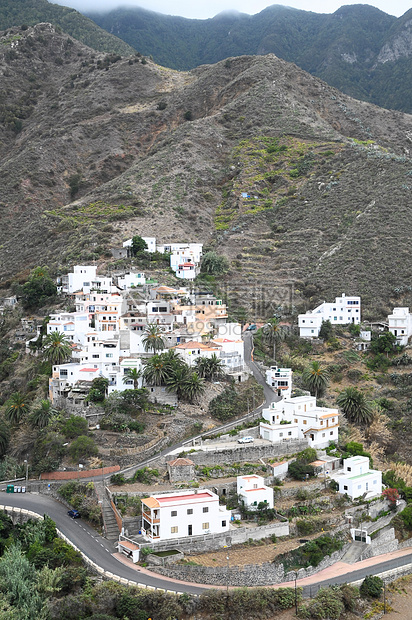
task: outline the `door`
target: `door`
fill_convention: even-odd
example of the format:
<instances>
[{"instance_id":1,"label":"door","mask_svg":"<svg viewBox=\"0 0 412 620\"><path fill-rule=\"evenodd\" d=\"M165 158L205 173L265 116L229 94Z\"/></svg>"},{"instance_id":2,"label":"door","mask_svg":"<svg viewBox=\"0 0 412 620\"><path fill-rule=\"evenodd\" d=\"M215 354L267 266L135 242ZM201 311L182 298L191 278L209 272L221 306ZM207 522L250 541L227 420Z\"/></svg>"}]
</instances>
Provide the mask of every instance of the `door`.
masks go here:
<instances>
[{"instance_id":1,"label":"door","mask_svg":"<svg viewBox=\"0 0 412 620\"><path fill-rule=\"evenodd\" d=\"M188 527L188 535L191 536L192 534L192 524L189 524Z\"/></svg>"}]
</instances>

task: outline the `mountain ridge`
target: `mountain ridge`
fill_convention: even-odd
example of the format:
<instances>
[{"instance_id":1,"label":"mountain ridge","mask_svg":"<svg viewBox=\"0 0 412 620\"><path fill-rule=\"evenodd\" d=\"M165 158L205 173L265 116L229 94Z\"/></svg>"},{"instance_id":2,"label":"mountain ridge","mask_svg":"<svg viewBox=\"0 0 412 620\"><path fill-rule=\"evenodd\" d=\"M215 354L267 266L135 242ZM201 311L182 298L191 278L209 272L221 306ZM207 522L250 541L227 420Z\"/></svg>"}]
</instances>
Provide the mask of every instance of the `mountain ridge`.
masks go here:
<instances>
[{"instance_id":1,"label":"mountain ridge","mask_svg":"<svg viewBox=\"0 0 412 620\"><path fill-rule=\"evenodd\" d=\"M0 207L0 277L3 288L26 279L30 268L47 263L54 274L67 272L74 265L94 261L102 267L127 265L112 261L110 251L135 233L158 237L165 241L199 241L227 256L232 269L221 283L222 294L238 306L253 308L259 302L256 316L266 316L277 299L303 307L311 301L310 290L326 298L342 291L360 294L374 308L393 303L394 292L412 277L409 213L412 129L412 117L355 100L274 55L236 57L186 72L176 72L135 56L124 58L93 51L46 23L22 30L18 27L1 34L0 57L4 68L0 90L7 96L0 101L0 170L3 188Z\"/></svg>"}]
</instances>

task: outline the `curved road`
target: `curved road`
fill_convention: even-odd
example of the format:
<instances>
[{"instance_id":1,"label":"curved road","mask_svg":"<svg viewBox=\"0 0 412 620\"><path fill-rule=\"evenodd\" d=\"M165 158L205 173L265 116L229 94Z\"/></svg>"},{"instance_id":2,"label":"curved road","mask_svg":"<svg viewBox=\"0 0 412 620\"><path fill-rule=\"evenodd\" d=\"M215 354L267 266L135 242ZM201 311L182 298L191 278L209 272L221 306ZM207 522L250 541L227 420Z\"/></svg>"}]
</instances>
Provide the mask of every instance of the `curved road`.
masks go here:
<instances>
[{"instance_id":1,"label":"curved road","mask_svg":"<svg viewBox=\"0 0 412 620\"><path fill-rule=\"evenodd\" d=\"M81 520L73 520L68 517L66 507L50 497L28 493L3 495L0 507L7 506L22 508L41 514L48 514L55 522L58 528L70 542L78 548L93 562L106 571L121 578L149 587L198 595L212 586L180 582L131 568L119 561L116 557L112 555L115 551L114 547ZM376 558L377 563L356 567L356 563L348 573L343 570L337 574L333 567L323 570L318 581L315 574L311 579L311 584L307 583L308 579L301 580L304 594L309 595L313 588L330 585L356 581L372 574L380 574L412 563L412 548L409 552L405 550L404 555L387 554Z\"/></svg>"}]
</instances>

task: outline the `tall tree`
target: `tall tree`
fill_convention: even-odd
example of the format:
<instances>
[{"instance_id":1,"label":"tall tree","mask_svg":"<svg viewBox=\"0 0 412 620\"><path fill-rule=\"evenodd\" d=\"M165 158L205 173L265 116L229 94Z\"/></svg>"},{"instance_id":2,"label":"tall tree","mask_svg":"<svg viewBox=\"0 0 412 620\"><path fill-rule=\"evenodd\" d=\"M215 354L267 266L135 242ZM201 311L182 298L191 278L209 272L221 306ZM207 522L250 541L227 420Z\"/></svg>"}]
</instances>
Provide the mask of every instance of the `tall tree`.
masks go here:
<instances>
[{"instance_id":1,"label":"tall tree","mask_svg":"<svg viewBox=\"0 0 412 620\"><path fill-rule=\"evenodd\" d=\"M57 410L53 408L52 404L48 399L44 399L39 402L33 404L29 418L29 420L32 425L33 426L41 429L46 427L49 423L53 415L57 414Z\"/></svg>"},{"instance_id":2,"label":"tall tree","mask_svg":"<svg viewBox=\"0 0 412 620\"><path fill-rule=\"evenodd\" d=\"M25 396L19 392L14 392L10 397L6 404L5 412L4 413L6 420L13 424L18 424L28 411L29 407Z\"/></svg>"},{"instance_id":3,"label":"tall tree","mask_svg":"<svg viewBox=\"0 0 412 620\"><path fill-rule=\"evenodd\" d=\"M310 390L311 394L316 397L322 395L326 389L329 383L329 373L326 367L322 366L319 361L313 361L310 365L305 368L302 374L302 379L306 388Z\"/></svg>"},{"instance_id":4,"label":"tall tree","mask_svg":"<svg viewBox=\"0 0 412 620\"><path fill-rule=\"evenodd\" d=\"M281 325L279 320L277 317L273 317L264 325L262 329L262 333L263 339L268 345L273 346L273 360L276 361L276 348L277 344L283 340L285 336L285 332Z\"/></svg>"},{"instance_id":5,"label":"tall tree","mask_svg":"<svg viewBox=\"0 0 412 620\"><path fill-rule=\"evenodd\" d=\"M197 372L190 372L185 379L182 386L181 391L182 398L192 403L200 397L204 393L205 389L204 381Z\"/></svg>"},{"instance_id":6,"label":"tall tree","mask_svg":"<svg viewBox=\"0 0 412 620\"><path fill-rule=\"evenodd\" d=\"M71 343L66 336L67 335L57 331L56 332L52 332L45 337L43 341L43 357L54 365L62 364L71 357L72 349Z\"/></svg>"},{"instance_id":7,"label":"tall tree","mask_svg":"<svg viewBox=\"0 0 412 620\"><path fill-rule=\"evenodd\" d=\"M158 352L164 350L165 344L163 333L158 324L153 323L147 325L145 331L142 341L145 351L151 351L155 354Z\"/></svg>"},{"instance_id":8,"label":"tall tree","mask_svg":"<svg viewBox=\"0 0 412 620\"><path fill-rule=\"evenodd\" d=\"M132 255L135 256L148 249L147 243L146 243L143 238L138 235L135 235L132 239L132 243L131 247L132 251Z\"/></svg>"},{"instance_id":9,"label":"tall tree","mask_svg":"<svg viewBox=\"0 0 412 620\"><path fill-rule=\"evenodd\" d=\"M142 375L142 373L141 369L131 368L133 369L127 369L127 370L124 375L123 379L123 383L128 383L129 381L133 381L133 389L136 390L138 389L138 384L139 380Z\"/></svg>"},{"instance_id":10,"label":"tall tree","mask_svg":"<svg viewBox=\"0 0 412 620\"><path fill-rule=\"evenodd\" d=\"M165 385L170 372L170 368L166 363L163 356L160 354L155 354L149 359L144 361L145 366L143 372L143 376L145 380L146 384L150 385L155 386Z\"/></svg>"},{"instance_id":11,"label":"tall tree","mask_svg":"<svg viewBox=\"0 0 412 620\"><path fill-rule=\"evenodd\" d=\"M33 309L42 306L51 301L58 291L56 285L50 277L46 267L37 267L32 271L28 280L23 286L23 293L22 298L23 306L27 309Z\"/></svg>"},{"instance_id":12,"label":"tall tree","mask_svg":"<svg viewBox=\"0 0 412 620\"><path fill-rule=\"evenodd\" d=\"M218 358L216 354L213 354L211 358L202 357L198 357L195 363L196 371L198 372L199 376L208 380L212 380L216 378L221 377L224 373L222 361Z\"/></svg>"},{"instance_id":13,"label":"tall tree","mask_svg":"<svg viewBox=\"0 0 412 620\"><path fill-rule=\"evenodd\" d=\"M341 392L337 398L337 403L339 407L343 412L350 423L362 426L367 426L373 421L373 409L370 402L366 398L363 392L354 387L348 387Z\"/></svg>"}]
</instances>

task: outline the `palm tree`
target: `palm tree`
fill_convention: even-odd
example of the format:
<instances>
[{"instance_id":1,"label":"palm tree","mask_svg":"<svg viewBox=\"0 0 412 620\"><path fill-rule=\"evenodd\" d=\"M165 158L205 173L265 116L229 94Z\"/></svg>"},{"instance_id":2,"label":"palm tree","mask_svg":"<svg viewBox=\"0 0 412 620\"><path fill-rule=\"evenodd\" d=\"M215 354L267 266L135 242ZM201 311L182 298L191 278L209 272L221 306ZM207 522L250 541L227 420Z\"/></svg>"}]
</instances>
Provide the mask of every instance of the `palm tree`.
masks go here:
<instances>
[{"instance_id":1,"label":"palm tree","mask_svg":"<svg viewBox=\"0 0 412 620\"><path fill-rule=\"evenodd\" d=\"M170 349L160 354L165 363L169 368L173 369L180 366L186 366L185 362L179 354L175 349Z\"/></svg>"},{"instance_id":2,"label":"palm tree","mask_svg":"<svg viewBox=\"0 0 412 620\"><path fill-rule=\"evenodd\" d=\"M51 402L48 400L44 399L39 402L35 404L32 408L30 416L30 423L35 427L42 429L46 427L49 423L51 418L56 414L57 414L57 410L53 408Z\"/></svg>"},{"instance_id":3,"label":"palm tree","mask_svg":"<svg viewBox=\"0 0 412 620\"><path fill-rule=\"evenodd\" d=\"M176 392L178 398L182 398L184 394L184 387L185 383L189 376L189 368L186 364L185 366L178 366L171 370L169 375L166 380L166 385L170 391Z\"/></svg>"},{"instance_id":4,"label":"palm tree","mask_svg":"<svg viewBox=\"0 0 412 620\"><path fill-rule=\"evenodd\" d=\"M366 400L364 393L354 387L348 387L340 393L337 399L337 404L343 412L350 423L351 423L363 426L367 426L373 421L373 410L370 402Z\"/></svg>"},{"instance_id":5,"label":"palm tree","mask_svg":"<svg viewBox=\"0 0 412 620\"><path fill-rule=\"evenodd\" d=\"M169 365L165 361L163 355L159 354L155 354L149 359L144 361L145 367L143 371L143 377L146 383L146 384L155 386L164 385L166 384L166 381L170 373L170 369Z\"/></svg>"},{"instance_id":6,"label":"palm tree","mask_svg":"<svg viewBox=\"0 0 412 620\"><path fill-rule=\"evenodd\" d=\"M3 419L0 419L0 455L2 456L6 453L10 437L10 431L9 427Z\"/></svg>"},{"instance_id":7,"label":"palm tree","mask_svg":"<svg viewBox=\"0 0 412 620\"><path fill-rule=\"evenodd\" d=\"M153 323L147 325L145 331L142 341L145 351L151 351L155 354L160 351L162 351L165 347L164 337L159 325Z\"/></svg>"},{"instance_id":8,"label":"palm tree","mask_svg":"<svg viewBox=\"0 0 412 620\"><path fill-rule=\"evenodd\" d=\"M273 360L276 361L276 348L277 344L283 340L285 336L285 333L282 327L278 318L274 317L263 326L262 330L262 334L264 342L269 345L273 347Z\"/></svg>"},{"instance_id":9,"label":"palm tree","mask_svg":"<svg viewBox=\"0 0 412 620\"><path fill-rule=\"evenodd\" d=\"M63 363L71 357L72 349L71 343L65 335L65 334L55 331L57 332L52 332L45 337L43 341L43 354L45 359L49 361L54 365L58 365Z\"/></svg>"},{"instance_id":10,"label":"palm tree","mask_svg":"<svg viewBox=\"0 0 412 620\"><path fill-rule=\"evenodd\" d=\"M212 380L223 375L224 373L222 361L218 358L216 354L213 354L211 358L200 357L196 359L195 366L199 376L208 380Z\"/></svg>"},{"instance_id":11,"label":"palm tree","mask_svg":"<svg viewBox=\"0 0 412 620\"><path fill-rule=\"evenodd\" d=\"M204 381L197 372L190 372L187 376L183 383L181 390L181 395L183 399L187 400L191 403L200 396L204 393L205 389Z\"/></svg>"},{"instance_id":12,"label":"palm tree","mask_svg":"<svg viewBox=\"0 0 412 620\"><path fill-rule=\"evenodd\" d=\"M142 376L142 372L141 369L131 368L133 369L126 369L126 371L123 378L123 383L128 383L131 379L133 382L133 388L134 390L138 389L138 382L141 376Z\"/></svg>"},{"instance_id":13,"label":"palm tree","mask_svg":"<svg viewBox=\"0 0 412 620\"><path fill-rule=\"evenodd\" d=\"M302 379L306 388L310 390L311 394L316 397L324 392L327 387L329 383L329 373L326 367L322 366L318 361L313 361L310 365L305 368L302 374Z\"/></svg>"},{"instance_id":14,"label":"palm tree","mask_svg":"<svg viewBox=\"0 0 412 620\"><path fill-rule=\"evenodd\" d=\"M14 392L11 396L6 404L6 408L4 413L5 417L10 423L15 424L19 423L22 418L26 413L29 409L26 398L19 392Z\"/></svg>"}]
</instances>

